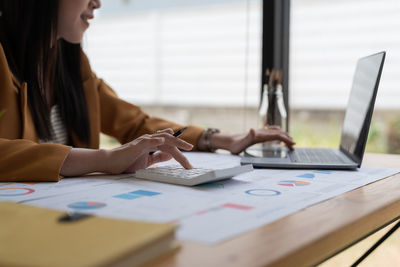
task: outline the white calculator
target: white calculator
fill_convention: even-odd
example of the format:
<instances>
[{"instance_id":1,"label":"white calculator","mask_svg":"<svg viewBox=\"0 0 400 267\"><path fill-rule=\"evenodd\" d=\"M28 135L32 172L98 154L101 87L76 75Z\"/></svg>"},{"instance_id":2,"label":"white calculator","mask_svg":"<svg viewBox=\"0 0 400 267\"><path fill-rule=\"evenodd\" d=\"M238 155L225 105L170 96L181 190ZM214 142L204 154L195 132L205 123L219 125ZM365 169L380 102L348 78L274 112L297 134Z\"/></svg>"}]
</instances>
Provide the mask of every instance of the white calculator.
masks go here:
<instances>
[{"instance_id":1,"label":"white calculator","mask_svg":"<svg viewBox=\"0 0 400 267\"><path fill-rule=\"evenodd\" d=\"M159 182L175 184L188 186L192 186L226 179L231 178L236 175L246 172L253 171L253 165L244 165L230 168L220 169L215 169L195 168L188 170L179 165L170 165L168 166L156 167L152 167L136 171L135 176L137 178L145 179Z\"/></svg>"}]
</instances>

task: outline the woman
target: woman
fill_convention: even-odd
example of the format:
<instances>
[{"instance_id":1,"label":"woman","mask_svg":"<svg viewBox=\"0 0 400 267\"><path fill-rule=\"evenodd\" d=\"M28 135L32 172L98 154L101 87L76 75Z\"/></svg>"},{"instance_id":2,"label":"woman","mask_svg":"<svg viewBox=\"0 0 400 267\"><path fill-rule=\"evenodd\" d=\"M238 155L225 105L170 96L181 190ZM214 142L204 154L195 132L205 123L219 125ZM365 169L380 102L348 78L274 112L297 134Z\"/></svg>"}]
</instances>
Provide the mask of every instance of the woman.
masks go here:
<instances>
[{"instance_id":1,"label":"woman","mask_svg":"<svg viewBox=\"0 0 400 267\"><path fill-rule=\"evenodd\" d=\"M175 158L184 168L191 168L190 163L179 150L187 150L213 151L217 149L226 149L235 155L254 143L277 139L284 141L291 149L294 143L288 135L275 127L268 129L251 130L247 133L236 135L219 133L215 128L206 130L190 125L180 139L173 137L172 133L183 126L157 118L148 116L137 107L118 98L111 88L92 72L87 58L80 47L80 43L93 15L94 10L100 8L100 0L0 0L0 111L5 111L0 120L0 181L57 181L63 176L75 176L95 172L114 174L132 172L158 162ZM100 132L113 136L123 145L111 150L98 149Z\"/></svg>"}]
</instances>

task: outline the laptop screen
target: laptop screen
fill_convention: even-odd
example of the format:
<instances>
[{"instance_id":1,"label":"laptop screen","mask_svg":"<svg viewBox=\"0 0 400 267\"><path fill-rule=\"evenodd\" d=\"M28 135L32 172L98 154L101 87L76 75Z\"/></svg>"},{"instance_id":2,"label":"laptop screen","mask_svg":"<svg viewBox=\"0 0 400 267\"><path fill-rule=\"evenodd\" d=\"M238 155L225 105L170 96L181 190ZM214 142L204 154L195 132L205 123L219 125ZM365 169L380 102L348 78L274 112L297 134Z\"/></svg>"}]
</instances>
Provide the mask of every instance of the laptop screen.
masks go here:
<instances>
[{"instance_id":1,"label":"laptop screen","mask_svg":"<svg viewBox=\"0 0 400 267\"><path fill-rule=\"evenodd\" d=\"M340 147L340 149L353 158L356 162L361 163L364 152L367 139L376 96L385 56L385 52L381 52L367 57L362 58L358 61L355 73L351 92L347 108L343 125Z\"/></svg>"}]
</instances>

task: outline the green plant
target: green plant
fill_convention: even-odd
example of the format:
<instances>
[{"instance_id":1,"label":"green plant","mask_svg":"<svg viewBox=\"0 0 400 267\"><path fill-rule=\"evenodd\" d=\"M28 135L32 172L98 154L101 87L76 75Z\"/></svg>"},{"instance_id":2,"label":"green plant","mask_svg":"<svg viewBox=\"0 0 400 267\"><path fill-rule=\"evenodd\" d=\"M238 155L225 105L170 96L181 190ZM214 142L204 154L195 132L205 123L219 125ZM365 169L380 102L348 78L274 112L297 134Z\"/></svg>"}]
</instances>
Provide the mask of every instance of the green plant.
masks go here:
<instances>
[{"instance_id":1,"label":"green plant","mask_svg":"<svg viewBox=\"0 0 400 267\"><path fill-rule=\"evenodd\" d=\"M366 152L379 153L385 153L387 152L385 143L384 130L384 126L383 124L379 122L373 121L370 127L367 141Z\"/></svg>"},{"instance_id":2,"label":"green plant","mask_svg":"<svg viewBox=\"0 0 400 267\"><path fill-rule=\"evenodd\" d=\"M1 110L0 113L0 117L2 117L2 116L6 111L5 110Z\"/></svg>"},{"instance_id":3,"label":"green plant","mask_svg":"<svg viewBox=\"0 0 400 267\"><path fill-rule=\"evenodd\" d=\"M400 117L397 117L389 123L388 127L387 138L388 153L400 154Z\"/></svg>"}]
</instances>

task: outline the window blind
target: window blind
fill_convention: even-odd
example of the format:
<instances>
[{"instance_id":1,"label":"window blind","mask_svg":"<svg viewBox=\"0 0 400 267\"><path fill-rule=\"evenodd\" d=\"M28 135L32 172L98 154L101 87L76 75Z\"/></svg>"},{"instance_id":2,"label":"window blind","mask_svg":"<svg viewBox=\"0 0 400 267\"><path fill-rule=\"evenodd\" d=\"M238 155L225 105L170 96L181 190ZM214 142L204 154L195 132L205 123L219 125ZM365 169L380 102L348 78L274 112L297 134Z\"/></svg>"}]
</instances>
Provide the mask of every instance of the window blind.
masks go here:
<instances>
[{"instance_id":1,"label":"window blind","mask_svg":"<svg viewBox=\"0 0 400 267\"><path fill-rule=\"evenodd\" d=\"M291 6L290 85L289 84L291 108L330 109L342 109L346 107L349 96L357 59L370 54L386 50L387 54L376 102L376 109L400 109L400 10L400 1L394 0L338 0L334 1L324 0L293 0Z\"/></svg>"},{"instance_id":2,"label":"window blind","mask_svg":"<svg viewBox=\"0 0 400 267\"><path fill-rule=\"evenodd\" d=\"M102 15L100 8L97 20L89 29L83 46L91 61L92 69L112 86L122 98L140 105L148 104L198 106L258 106L261 57L261 0L250 0L248 1L227 1L223 3L148 10L130 14L126 12L120 14L114 11L109 15Z\"/></svg>"}]
</instances>

